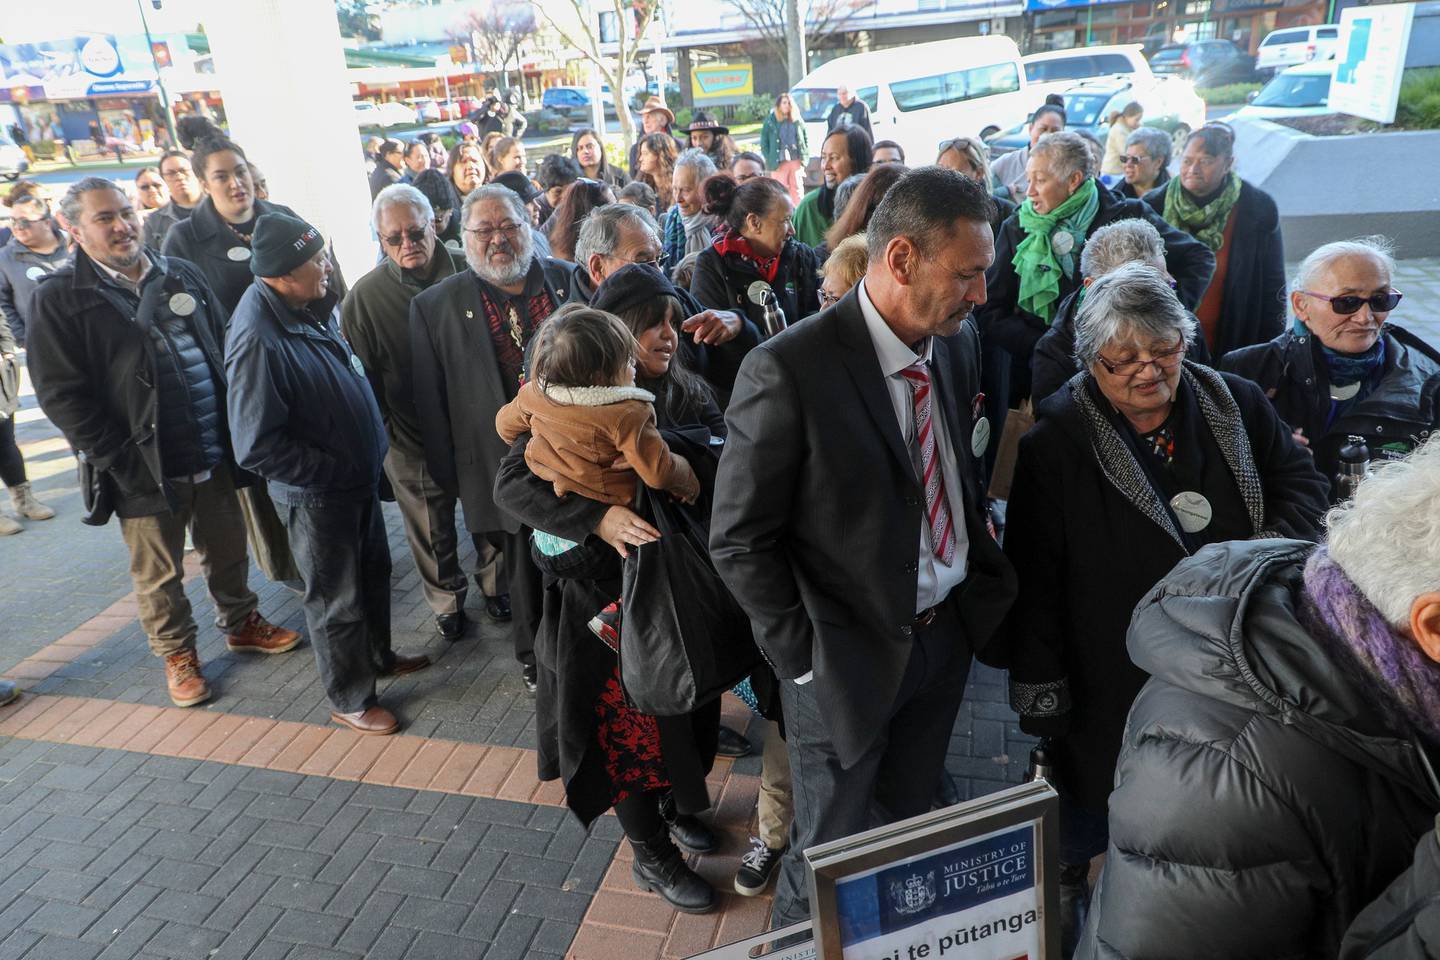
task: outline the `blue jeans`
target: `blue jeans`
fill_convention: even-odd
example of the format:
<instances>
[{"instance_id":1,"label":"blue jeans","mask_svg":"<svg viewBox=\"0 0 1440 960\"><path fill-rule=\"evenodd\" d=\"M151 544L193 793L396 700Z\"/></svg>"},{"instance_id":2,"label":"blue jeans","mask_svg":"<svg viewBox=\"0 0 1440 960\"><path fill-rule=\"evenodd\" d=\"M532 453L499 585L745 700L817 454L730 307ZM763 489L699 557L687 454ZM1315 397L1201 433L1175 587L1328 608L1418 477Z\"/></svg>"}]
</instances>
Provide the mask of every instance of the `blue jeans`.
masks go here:
<instances>
[{"instance_id":1,"label":"blue jeans","mask_svg":"<svg viewBox=\"0 0 1440 960\"><path fill-rule=\"evenodd\" d=\"M390 615L391 560L379 499L372 495L368 501L311 499L303 503L276 503L304 583L303 606L319 673L329 700L337 711L347 713L358 712L376 704L376 671L392 663Z\"/></svg>"}]
</instances>

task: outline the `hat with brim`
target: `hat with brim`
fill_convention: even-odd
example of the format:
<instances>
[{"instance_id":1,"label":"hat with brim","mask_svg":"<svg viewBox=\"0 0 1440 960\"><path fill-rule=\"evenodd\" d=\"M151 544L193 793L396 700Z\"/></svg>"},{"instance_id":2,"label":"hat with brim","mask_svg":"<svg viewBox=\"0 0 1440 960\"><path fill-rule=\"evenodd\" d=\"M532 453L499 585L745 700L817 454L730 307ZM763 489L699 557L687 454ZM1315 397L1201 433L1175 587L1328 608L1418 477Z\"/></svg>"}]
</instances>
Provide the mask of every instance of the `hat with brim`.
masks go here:
<instances>
[{"instance_id":1,"label":"hat with brim","mask_svg":"<svg viewBox=\"0 0 1440 960\"><path fill-rule=\"evenodd\" d=\"M264 213L257 219L253 234L250 263L253 275L264 278L277 278L291 273L311 259L325 247L325 241L317 229L301 219L279 212Z\"/></svg>"},{"instance_id":2,"label":"hat with brim","mask_svg":"<svg viewBox=\"0 0 1440 960\"><path fill-rule=\"evenodd\" d=\"M687 134L695 132L711 132L718 136L728 135L730 131L728 127L718 123L703 112L697 112L689 128L682 128L682 132Z\"/></svg>"},{"instance_id":3,"label":"hat with brim","mask_svg":"<svg viewBox=\"0 0 1440 960\"><path fill-rule=\"evenodd\" d=\"M656 112L660 112L665 115L667 125L675 123L675 115L664 103L658 96L650 96L640 110L642 116L649 113Z\"/></svg>"},{"instance_id":4,"label":"hat with brim","mask_svg":"<svg viewBox=\"0 0 1440 960\"><path fill-rule=\"evenodd\" d=\"M507 171L493 178L492 182L505 187L509 189L520 197L523 203L529 203L541 194L528 177L520 171Z\"/></svg>"}]
</instances>

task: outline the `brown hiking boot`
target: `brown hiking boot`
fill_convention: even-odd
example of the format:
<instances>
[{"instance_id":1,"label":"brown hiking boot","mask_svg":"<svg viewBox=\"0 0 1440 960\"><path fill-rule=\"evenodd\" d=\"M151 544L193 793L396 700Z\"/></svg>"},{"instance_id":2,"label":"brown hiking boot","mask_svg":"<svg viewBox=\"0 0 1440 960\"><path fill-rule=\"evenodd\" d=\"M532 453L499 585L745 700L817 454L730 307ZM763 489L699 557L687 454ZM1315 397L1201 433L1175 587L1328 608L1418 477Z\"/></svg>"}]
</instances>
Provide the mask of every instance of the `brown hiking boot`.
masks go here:
<instances>
[{"instance_id":1,"label":"brown hiking boot","mask_svg":"<svg viewBox=\"0 0 1440 960\"><path fill-rule=\"evenodd\" d=\"M197 653L192 647L165 657L168 692L175 706L188 707L208 700L211 694L207 684L202 674Z\"/></svg>"},{"instance_id":2,"label":"brown hiking boot","mask_svg":"<svg viewBox=\"0 0 1440 960\"><path fill-rule=\"evenodd\" d=\"M270 623L261 616L258 611L254 611L236 633L227 636L227 646L231 651L276 654L286 652L297 646L302 636L297 632Z\"/></svg>"}]
</instances>

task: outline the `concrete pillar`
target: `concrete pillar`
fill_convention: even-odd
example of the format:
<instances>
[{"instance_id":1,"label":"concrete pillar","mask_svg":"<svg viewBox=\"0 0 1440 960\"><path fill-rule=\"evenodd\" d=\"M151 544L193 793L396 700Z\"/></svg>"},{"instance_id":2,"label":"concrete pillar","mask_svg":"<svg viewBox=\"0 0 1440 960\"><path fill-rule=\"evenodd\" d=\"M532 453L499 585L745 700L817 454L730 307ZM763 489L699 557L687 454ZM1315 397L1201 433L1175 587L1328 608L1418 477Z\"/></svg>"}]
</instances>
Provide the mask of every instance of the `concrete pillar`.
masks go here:
<instances>
[{"instance_id":1,"label":"concrete pillar","mask_svg":"<svg viewBox=\"0 0 1440 960\"><path fill-rule=\"evenodd\" d=\"M333 0L202 0L199 6L209 42L232 137L267 176L271 197L318 227L333 244L345 277L352 283L376 264L378 250L369 225L370 198L360 139L353 117L352 98Z\"/></svg>"}]
</instances>

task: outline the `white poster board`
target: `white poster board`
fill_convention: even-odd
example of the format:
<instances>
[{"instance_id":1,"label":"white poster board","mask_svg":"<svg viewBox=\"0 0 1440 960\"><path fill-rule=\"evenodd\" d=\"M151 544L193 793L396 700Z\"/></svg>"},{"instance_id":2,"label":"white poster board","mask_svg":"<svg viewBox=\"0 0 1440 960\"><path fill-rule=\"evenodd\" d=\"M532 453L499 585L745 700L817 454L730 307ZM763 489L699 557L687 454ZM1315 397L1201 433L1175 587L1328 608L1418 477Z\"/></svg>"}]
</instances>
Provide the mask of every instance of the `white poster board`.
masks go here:
<instances>
[{"instance_id":1,"label":"white poster board","mask_svg":"<svg viewBox=\"0 0 1440 960\"><path fill-rule=\"evenodd\" d=\"M1413 22L1415 3L1395 4L1346 8L1341 15L1335 75L1329 97L1329 106L1336 111L1385 123L1393 123Z\"/></svg>"}]
</instances>

